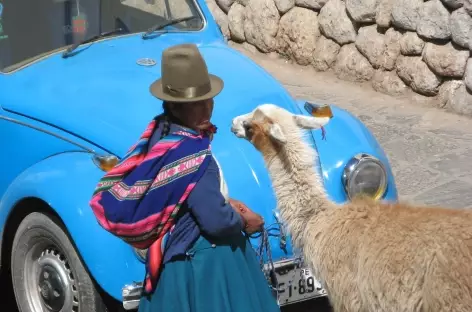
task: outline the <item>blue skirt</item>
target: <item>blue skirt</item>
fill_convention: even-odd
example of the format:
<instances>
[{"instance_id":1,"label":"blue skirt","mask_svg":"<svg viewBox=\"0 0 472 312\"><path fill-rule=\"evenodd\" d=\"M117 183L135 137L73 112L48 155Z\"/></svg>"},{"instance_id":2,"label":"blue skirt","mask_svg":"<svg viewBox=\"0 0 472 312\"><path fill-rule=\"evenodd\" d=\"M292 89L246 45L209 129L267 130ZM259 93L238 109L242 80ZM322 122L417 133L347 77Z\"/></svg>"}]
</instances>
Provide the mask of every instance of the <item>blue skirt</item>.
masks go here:
<instances>
[{"instance_id":1,"label":"blue skirt","mask_svg":"<svg viewBox=\"0 0 472 312\"><path fill-rule=\"evenodd\" d=\"M255 253L246 237L242 235L238 235L222 240L208 239L200 236L188 253L187 257L169 262L164 266L154 294L141 299L138 312L274 312L279 312L280 309L261 270Z\"/></svg>"}]
</instances>

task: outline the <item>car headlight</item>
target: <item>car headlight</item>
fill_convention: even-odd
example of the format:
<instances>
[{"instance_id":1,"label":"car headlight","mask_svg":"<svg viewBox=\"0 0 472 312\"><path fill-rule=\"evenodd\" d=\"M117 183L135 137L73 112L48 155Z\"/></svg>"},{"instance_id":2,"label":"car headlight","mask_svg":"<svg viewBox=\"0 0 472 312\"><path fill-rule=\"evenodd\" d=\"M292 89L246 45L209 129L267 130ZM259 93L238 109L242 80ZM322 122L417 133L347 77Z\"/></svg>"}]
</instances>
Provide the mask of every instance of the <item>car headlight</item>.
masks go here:
<instances>
[{"instance_id":1,"label":"car headlight","mask_svg":"<svg viewBox=\"0 0 472 312\"><path fill-rule=\"evenodd\" d=\"M346 165L343 172L342 180L344 187L349 199L353 199L355 196L363 194L368 196L376 200L382 198L385 193L387 186L387 176L385 168L381 161L371 155L365 154L358 154L349 161Z\"/></svg>"}]
</instances>

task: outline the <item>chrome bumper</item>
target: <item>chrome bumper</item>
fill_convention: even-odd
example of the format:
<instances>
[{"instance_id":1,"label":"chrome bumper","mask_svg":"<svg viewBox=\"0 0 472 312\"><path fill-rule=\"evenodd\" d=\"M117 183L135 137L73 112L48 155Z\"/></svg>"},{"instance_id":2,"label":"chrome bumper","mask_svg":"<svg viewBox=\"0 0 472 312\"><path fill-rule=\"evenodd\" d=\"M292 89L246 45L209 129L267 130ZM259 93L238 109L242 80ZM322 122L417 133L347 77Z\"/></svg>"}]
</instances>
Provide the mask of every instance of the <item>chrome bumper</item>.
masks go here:
<instances>
[{"instance_id":1,"label":"chrome bumper","mask_svg":"<svg viewBox=\"0 0 472 312\"><path fill-rule=\"evenodd\" d=\"M289 259L285 259L274 262L273 261L274 269L277 270L282 269L288 267L294 267L299 268L303 266L303 260L299 258L291 258ZM263 271L267 272L271 269L271 265L268 263L264 263L263 267Z\"/></svg>"},{"instance_id":2,"label":"chrome bumper","mask_svg":"<svg viewBox=\"0 0 472 312\"><path fill-rule=\"evenodd\" d=\"M122 290L123 306L125 310L137 310L138 308L142 293L143 287L143 283L141 282L133 282L132 284L126 285L122 288Z\"/></svg>"}]
</instances>

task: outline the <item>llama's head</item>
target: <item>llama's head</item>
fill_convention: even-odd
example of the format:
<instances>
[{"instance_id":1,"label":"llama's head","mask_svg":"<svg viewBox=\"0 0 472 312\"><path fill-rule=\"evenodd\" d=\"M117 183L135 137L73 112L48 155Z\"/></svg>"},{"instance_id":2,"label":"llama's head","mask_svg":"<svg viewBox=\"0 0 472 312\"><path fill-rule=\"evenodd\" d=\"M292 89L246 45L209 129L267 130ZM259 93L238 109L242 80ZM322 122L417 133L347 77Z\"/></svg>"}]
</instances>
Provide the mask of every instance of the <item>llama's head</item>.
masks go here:
<instances>
[{"instance_id":1,"label":"llama's head","mask_svg":"<svg viewBox=\"0 0 472 312\"><path fill-rule=\"evenodd\" d=\"M293 114L282 108L272 104L262 104L249 113L235 117L232 122L232 126L231 130L237 137L244 138L251 142L258 150L264 154L276 152L289 142L300 139L300 129L318 129L328 123L329 117L313 117Z\"/></svg>"}]
</instances>

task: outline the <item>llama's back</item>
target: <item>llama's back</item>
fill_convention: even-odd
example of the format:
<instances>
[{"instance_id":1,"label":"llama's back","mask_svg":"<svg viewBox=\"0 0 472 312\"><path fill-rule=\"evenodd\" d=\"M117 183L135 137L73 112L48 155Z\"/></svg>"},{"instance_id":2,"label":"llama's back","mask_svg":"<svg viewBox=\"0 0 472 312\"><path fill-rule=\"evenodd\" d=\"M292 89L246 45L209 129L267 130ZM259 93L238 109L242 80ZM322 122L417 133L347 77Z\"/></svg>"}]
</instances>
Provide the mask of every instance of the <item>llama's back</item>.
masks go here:
<instances>
[{"instance_id":1,"label":"llama's back","mask_svg":"<svg viewBox=\"0 0 472 312\"><path fill-rule=\"evenodd\" d=\"M472 311L472 212L467 210L459 210L424 207L415 207L402 204L382 205L366 202L364 203L372 209L369 215L370 224L360 244L358 259L358 279L360 294L371 311L429 311L468 312Z\"/></svg>"}]
</instances>

